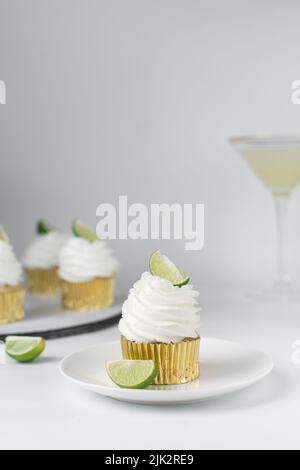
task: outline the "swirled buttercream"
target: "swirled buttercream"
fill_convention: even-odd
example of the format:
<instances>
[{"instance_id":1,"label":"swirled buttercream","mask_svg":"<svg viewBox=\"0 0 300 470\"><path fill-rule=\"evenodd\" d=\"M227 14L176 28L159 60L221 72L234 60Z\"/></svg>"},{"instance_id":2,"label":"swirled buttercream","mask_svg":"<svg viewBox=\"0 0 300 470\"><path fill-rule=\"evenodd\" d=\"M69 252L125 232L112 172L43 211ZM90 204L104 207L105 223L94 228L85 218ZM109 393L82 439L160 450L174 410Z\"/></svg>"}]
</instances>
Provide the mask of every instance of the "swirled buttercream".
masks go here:
<instances>
[{"instance_id":1,"label":"swirled buttercream","mask_svg":"<svg viewBox=\"0 0 300 470\"><path fill-rule=\"evenodd\" d=\"M59 277L64 280L70 282L86 282L99 277L111 277L118 269L118 263L113 254L112 250L108 248L105 242L100 240L98 241L91 242L81 238L70 238L63 248L60 254L59 269Z\"/></svg>"},{"instance_id":2,"label":"swirled buttercream","mask_svg":"<svg viewBox=\"0 0 300 470\"><path fill-rule=\"evenodd\" d=\"M63 233L53 231L47 234L37 237L32 243L27 250L25 256L24 261L24 265L26 268L39 269L47 269L52 268L58 266L59 262L59 255L61 250L63 246L67 241L69 237Z\"/></svg>"},{"instance_id":3,"label":"swirled buttercream","mask_svg":"<svg viewBox=\"0 0 300 470\"><path fill-rule=\"evenodd\" d=\"M22 271L21 264L17 260L14 253L13 248L10 244L2 241L0 241L0 286L15 286L19 285L21 280L22 275Z\"/></svg>"},{"instance_id":4,"label":"swirled buttercream","mask_svg":"<svg viewBox=\"0 0 300 470\"><path fill-rule=\"evenodd\" d=\"M134 286L131 290L128 298L123 306L122 313L122 318L119 324L119 329L122 335L130 341L141 342L151 342L176 343L181 341L186 338L194 338L199 337L199 327L200 321L199 314L200 310L197 299L200 294L190 286L185 286L181 288L173 286L169 281L153 276L149 273L144 273L141 278Z\"/></svg>"}]
</instances>

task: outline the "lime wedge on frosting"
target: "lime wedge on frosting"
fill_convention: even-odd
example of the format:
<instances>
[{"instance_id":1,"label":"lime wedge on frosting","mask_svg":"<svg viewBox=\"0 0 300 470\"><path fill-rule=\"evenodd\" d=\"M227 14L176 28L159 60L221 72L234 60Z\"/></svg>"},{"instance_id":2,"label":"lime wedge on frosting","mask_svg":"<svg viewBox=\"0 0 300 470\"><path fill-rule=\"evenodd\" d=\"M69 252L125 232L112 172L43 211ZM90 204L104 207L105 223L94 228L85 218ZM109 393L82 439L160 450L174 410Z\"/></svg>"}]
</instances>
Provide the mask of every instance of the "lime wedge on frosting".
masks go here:
<instances>
[{"instance_id":1,"label":"lime wedge on frosting","mask_svg":"<svg viewBox=\"0 0 300 470\"><path fill-rule=\"evenodd\" d=\"M83 223L80 220L76 219L73 224L72 229L75 236L81 238L85 239L89 241L95 241L99 240L99 239L95 232L94 232L90 229Z\"/></svg>"},{"instance_id":2,"label":"lime wedge on frosting","mask_svg":"<svg viewBox=\"0 0 300 470\"><path fill-rule=\"evenodd\" d=\"M39 220L37 223L36 228L37 233L40 235L45 235L49 233L54 230L48 223L43 220Z\"/></svg>"},{"instance_id":3,"label":"lime wedge on frosting","mask_svg":"<svg viewBox=\"0 0 300 470\"><path fill-rule=\"evenodd\" d=\"M33 361L41 355L45 348L46 344L44 338L26 337L17 337L11 336L6 338L5 347L6 354L12 358L19 362L28 363Z\"/></svg>"},{"instance_id":4,"label":"lime wedge on frosting","mask_svg":"<svg viewBox=\"0 0 300 470\"><path fill-rule=\"evenodd\" d=\"M190 280L190 278L186 276L175 266L173 262L168 259L165 255L162 255L160 251L155 251L157 252L153 253L150 259L150 271L152 275L165 279L172 283L175 286L181 287L188 284Z\"/></svg>"},{"instance_id":5,"label":"lime wedge on frosting","mask_svg":"<svg viewBox=\"0 0 300 470\"><path fill-rule=\"evenodd\" d=\"M152 384L158 372L158 368L156 362L149 360L125 360L121 361L110 361L106 362L106 369L109 376L113 382L117 385L122 388L126 388L141 389L146 387Z\"/></svg>"},{"instance_id":6,"label":"lime wedge on frosting","mask_svg":"<svg viewBox=\"0 0 300 470\"><path fill-rule=\"evenodd\" d=\"M9 238L6 232L2 226L0 226L0 240L7 243L11 243L10 242Z\"/></svg>"}]
</instances>

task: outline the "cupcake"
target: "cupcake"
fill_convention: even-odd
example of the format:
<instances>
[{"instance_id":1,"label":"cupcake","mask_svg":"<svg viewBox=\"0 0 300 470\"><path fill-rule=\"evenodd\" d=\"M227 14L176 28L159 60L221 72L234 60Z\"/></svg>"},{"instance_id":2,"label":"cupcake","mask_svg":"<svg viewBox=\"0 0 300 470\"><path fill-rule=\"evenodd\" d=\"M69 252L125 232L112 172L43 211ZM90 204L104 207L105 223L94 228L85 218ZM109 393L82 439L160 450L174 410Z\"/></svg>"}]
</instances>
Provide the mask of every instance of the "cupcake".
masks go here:
<instances>
[{"instance_id":1,"label":"cupcake","mask_svg":"<svg viewBox=\"0 0 300 470\"><path fill-rule=\"evenodd\" d=\"M74 237L70 238L63 248L60 254L59 267L59 276L61 281L62 295L62 302L64 309L78 311L92 311L109 307L113 304L114 300L115 278L118 267L118 263L112 252L107 246L105 242L100 240L97 236L80 222L76 221L73 226Z\"/></svg>"},{"instance_id":2,"label":"cupcake","mask_svg":"<svg viewBox=\"0 0 300 470\"><path fill-rule=\"evenodd\" d=\"M24 301L25 291L20 285L22 274L21 264L17 260L14 253L13 248L2 228L0 231L0 324L5 324L15 322L24 319Z\"/></svg>"},{"instance_id":3,"label":"cupcake","mask_svg":"<svg viewBox=\"0 0 300 470\"><path fill-rule=\"evenodd\" d=\"M128 298L123 306L119 329L122 336L121 342L123 358L129 360L153 360L157 362L159 372L153 384L159 385L174 384L183 384L198 379L200 374L199 363L200 338L199 333L199 306L197 300L199 293L189 285L178 286L173 284L170 280L146 272L131 290Z\"/></svg>"},{"instance_id":4,"label":"cupcake","mask_svg":"<svg viewBox=\"0 0 300 470\"><path fill-rule=\"evenodd\" d=\"M45 295L58 294L60 291L60 284L58 274L59 254L63 245L65 244L68 239L67 235L49 227L44 222L39 222L37 228L38 236L27 249L24 259L24 265L28 289L29 293L36 295Z\"/></svg>"}]
</instances>

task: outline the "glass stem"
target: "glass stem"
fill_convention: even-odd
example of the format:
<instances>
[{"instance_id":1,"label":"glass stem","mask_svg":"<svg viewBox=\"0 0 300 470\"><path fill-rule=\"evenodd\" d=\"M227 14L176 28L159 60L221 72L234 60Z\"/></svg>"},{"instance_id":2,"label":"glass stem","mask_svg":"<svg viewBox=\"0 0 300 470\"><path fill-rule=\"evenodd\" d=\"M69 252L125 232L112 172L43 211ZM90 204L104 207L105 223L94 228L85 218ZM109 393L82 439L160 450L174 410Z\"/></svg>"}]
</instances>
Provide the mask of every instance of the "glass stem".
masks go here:
<instances>
[{"instance_id":1,"label":"glass stem","mask_svg":"<svg viewBox=\"0 0 300 470\"><path fill-rule=\"evenodd\" d=\"M278 275L277 284L281 287L285 288L289 286L291 281L290 277L288 273L287 264L287 254L286 250L287 246L286 242L287 222L286 224L287 214L287 207L289 199L287 195L275 196L275 204L277 224L277 263Z\"/></svg>"}]
</instances>

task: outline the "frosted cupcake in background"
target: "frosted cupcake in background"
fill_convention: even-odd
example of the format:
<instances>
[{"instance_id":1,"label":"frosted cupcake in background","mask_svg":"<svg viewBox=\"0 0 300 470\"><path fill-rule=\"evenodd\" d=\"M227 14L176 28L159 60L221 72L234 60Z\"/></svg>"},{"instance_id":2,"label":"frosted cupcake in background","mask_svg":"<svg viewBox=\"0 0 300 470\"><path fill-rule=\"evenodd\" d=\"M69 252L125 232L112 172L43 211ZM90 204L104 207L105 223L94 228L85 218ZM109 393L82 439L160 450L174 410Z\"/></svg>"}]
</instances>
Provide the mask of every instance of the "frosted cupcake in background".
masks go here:
<instances>
[{"instance_id":1,"label":"frosted cupcake in background","mask_svg":"<svg viewBox=\"0 0 300 470\"><path fill-rule=\"evenodd\" d=\"M31 243L26 252L24 259L24 265L28 289L29 293L36 295L52 295L60 293L60 283L58 275L59 254L63 246L68 239L68 235L62 233L57 230L52 228L41 220L37 225L37 238Z\"/></svg>"},{"instance_id":2,"label":"frosted cupcake in background","mask_svg":"<svg viewBox=\"0 0 300 470\"><path fill-rule=\"evenodd\" d=\"M118 263L112 251L108 248L106 243L98 239L97 235L90 230L77 220L73 225L73 229L74 237L70 238L63 248L60 254L59 269L59 275L61 282L63 307L68 310L92 311L109 307L113 304L114 300L115 280L116 273L118 269Z\"/></svg>"},{"instance_id":3,"label":"frosted cupcake in background","mask_svg":"<svg viewBox=\"0 0 300 470\"><path fill-rule=\"evenodd\" d=\"M119 329L122 335L121 339L123 358L129 360L155 360L158 365L158 375L153 383L158 385L169 384L183 384L197 379L200 375L199 362L199 351L200 347L199 324L200 324L198 299L199 293L188 285L189 279L182 275L169 259L157 252L151 258L150 267L151 273L146 272L131 290L128 299L123 306Z\"/></svg>"},{"instance_id":4,"label":"frosted cupcake in background","mask_svg":"<svg viewBox=\"0 0 300 470\"><path fill-rule=\"evenodd\" d=\"M0 227L0 324L4 324L19 321L24 319L24 303L25 291L21 286L22 270L21 265L17 260L14 253L13 248L4 230Z\"/></svg>"}]
</instances>

